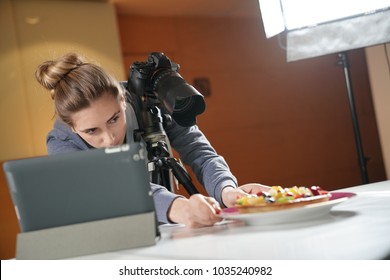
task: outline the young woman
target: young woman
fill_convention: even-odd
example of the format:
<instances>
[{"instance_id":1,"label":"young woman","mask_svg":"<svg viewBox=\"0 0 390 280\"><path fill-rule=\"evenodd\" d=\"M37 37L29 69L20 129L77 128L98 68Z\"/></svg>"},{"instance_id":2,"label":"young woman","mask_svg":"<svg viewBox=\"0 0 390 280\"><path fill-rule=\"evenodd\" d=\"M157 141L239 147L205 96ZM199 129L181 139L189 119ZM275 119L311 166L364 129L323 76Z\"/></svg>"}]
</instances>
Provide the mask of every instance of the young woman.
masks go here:
<instances>
[{"instance_id":1,"label":"young woman","mask_svg":"<svg viewBox=\"0 0 390 280\"><path fill-rule=\"evenodd\" d=\"M98 148L102 148L120 145L132 140L133 131L138 128L136 115L131 102L130 93L124 90L122 86L100 67L95 64L89 63L82 57L72 52L54 60L47 61L38 66L35 74L38 82L49 91L54 102L57 119L53 128L47 136L47 146L49 155L60 153ZM210 196L204 196L200 194L193 195L188 198L170 192L165 187L151 183L151 187L158 220L163 223L180 223L192 227L210 226L221 220L218 216L222 206L228 207L233 206L237 198L252 192L256 192L269 188L259 184L248 184L238 187L236 178L232 175L225 160L217 154L203 134L196 125L191 127L182 127L173 121L172 125L165 129L171 145L179 154L184 163L190 166Z\"/></svg>"}]
</instances>

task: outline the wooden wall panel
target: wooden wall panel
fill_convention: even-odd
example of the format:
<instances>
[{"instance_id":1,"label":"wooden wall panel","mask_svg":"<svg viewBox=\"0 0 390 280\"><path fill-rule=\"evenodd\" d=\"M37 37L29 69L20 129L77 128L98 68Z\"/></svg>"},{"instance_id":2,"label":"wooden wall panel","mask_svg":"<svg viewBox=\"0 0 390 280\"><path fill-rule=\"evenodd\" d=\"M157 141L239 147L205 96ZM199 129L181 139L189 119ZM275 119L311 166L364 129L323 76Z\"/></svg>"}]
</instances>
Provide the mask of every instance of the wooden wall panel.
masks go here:
<instances>
[{"instance_id":1,"label":"wooden wall panel","mask_svg":"<svg viewBox=\"0 0 390 280\"><path fill-rule=\"evenodd\" d=\"M159 17L150 17L128 16L119 16L119 33L122 44L122 50L124 54L133 53L142 54L160 50L166 52L175 52L177 49L177 42L175 21L173 18ZM155 45L157 41L159 44Z\"/></svg>"},{"instance_id":2,"label":"wooden wall panel","mask_svg":"<svg viewBox=\"0 0 390 280\"><path fill-rule=\"evenodd\" d=\"M0 259L9 259L15 257L16 247L16 236L19 231L19 227L18 222L8 187L4 172L1 171L0 174L0 234ZM3 169L3 162L0 162L0 168Z\"/></svg>"},{"instance_id":3,"label":"wooden wall panel","mask_svg":"<svg viewBox=\"0 0 390 280\"><path fill-rule=\"evenodd\" d=\"M200 18L134 18L119 16L119 28L122 34L127 34L126 38L122 38L123 55L139 54L142 50L142 46L146 44L144 54L156 50L169 53L171 58L181 65L180 73L191 84L195 78L204 77L209 79L211 86L211 96L206 98L207 111L198 118L198 123L218 152L225 157L240 183L255 182L288 186L295 185L320 185L330 190L362 184L359 168L343 71L337 63L337 54L305 60L287 63L285 51L279 45L277 38L266 40L260 19L222 19ZM386 180L367 73L364 50L349 51L352 78L365 153L369 157L368 170L370 182ZM162 26L167 26L168 21L170 26L160 29L161 35L150 37L150 30L156 30ZM134 46L134 41L129 39L133 32L137 34L138 46ZM145 27L139 23L148 21L151 25Z\"/></svg>"}]
</instances>

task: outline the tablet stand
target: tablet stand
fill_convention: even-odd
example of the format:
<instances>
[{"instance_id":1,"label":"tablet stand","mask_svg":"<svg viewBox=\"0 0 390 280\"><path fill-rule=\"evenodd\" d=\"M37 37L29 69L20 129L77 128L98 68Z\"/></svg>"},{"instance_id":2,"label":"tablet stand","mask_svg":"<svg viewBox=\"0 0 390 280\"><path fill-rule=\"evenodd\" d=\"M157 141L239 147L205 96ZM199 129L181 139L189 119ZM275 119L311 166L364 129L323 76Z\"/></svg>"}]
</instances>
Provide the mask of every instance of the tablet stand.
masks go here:
<instances>
[{"instance_id":1,"label":"tablet stand","mask_svg":"<svg viewBox=\"0 0 390 280\"><path fill-rule=\"evenodd\" d=\"M76 224L28 232L19 233L17 237L16 259L61 259L127 249L140 247L154 245L156 241L156 233L155 212L151 212L134 215L107 219Z\"/></svg>"}]
</instances>

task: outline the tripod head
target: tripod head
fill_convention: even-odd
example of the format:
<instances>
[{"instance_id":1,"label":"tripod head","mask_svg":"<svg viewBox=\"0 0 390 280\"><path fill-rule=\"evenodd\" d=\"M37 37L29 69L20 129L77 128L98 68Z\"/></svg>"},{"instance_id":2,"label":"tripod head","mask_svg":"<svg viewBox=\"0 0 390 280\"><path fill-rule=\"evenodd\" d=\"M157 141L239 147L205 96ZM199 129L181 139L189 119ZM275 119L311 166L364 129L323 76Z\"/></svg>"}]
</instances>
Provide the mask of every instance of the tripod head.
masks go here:
<instances>
[{"instance_id":1,"label":"tripod head","mask_svg":"<svg viewBox=\"0 0 390 280\"><path fill-rule=\"evenodd\" d=\"M136 139L141 139L138 137L142 137L148 145L148 150L150 153L148 154L149 160L153 160L154 157L159 156L169 156L169 152L168 141L167 136L165 132L164 127L171 125L172 121L170 115L166 114L162 115L159 106L159 101L146 95L141 98L141 109L139 113L140 117L139 123L140 125L140 130L135 131Z\"/></svg>"}]
</instances>

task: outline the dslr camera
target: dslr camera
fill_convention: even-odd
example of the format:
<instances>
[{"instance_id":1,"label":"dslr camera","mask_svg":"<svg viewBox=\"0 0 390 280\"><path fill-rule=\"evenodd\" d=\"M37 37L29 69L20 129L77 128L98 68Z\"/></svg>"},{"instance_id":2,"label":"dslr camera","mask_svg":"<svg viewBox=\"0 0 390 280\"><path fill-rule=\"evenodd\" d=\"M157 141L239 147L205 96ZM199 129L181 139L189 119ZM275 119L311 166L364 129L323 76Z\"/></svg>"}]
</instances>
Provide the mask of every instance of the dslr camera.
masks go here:
<instances>
[{"instance_id":1,"label":"dslr camera","mask_svg":"<svg viewBox=\"0 0 390 280\"><path fill-rule=\"evenodd\" d=\"M181 126L191 126L196 124L196 116L205 111L205 103L203 95L197 91L194 87L187 83L178 72L180 66L170 60L167 56L160 52L153 52L148 57L146 61L142 62L135 62L131 65L129 73L127 86L129 90L138 96L142 96L153 99L157 98L163 106L168 114Z\"/></svg>"}]
</instances>

